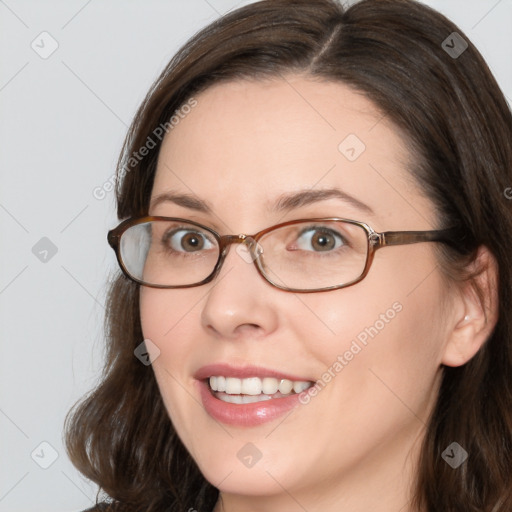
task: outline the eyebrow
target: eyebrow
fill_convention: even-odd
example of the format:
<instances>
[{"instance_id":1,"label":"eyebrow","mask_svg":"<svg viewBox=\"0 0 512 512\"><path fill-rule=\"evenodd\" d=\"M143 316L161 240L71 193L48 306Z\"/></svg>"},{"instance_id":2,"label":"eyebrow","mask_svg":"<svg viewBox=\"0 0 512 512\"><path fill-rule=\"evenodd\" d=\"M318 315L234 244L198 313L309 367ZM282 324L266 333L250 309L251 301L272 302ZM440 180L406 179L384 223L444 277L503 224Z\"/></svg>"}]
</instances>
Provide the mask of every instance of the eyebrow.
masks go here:
<instances>
[{"instance_id":1,"label":"eyebrow","mask_svg":"<svg viewBox=\"0 0 512 512\"><path fill-rule=\"evenodd\" d=\"M267 202L268 211L275 212L287 211L330 199L339 199L366 213L374 215L372 208L349 194L337 188L330 188L328 189L308 189L281 195L273 205ZM203 213L210 214L214 212L209 203L190 194L171 192L167 192L157 196L151 201L150 208L152 209L165 202L171 202L179 206Z\"/></svg>"},{"instance_id":2,"label":"eyebrow","mask_svg":"<svg viewBox=\"0 0 512 512\"><path fill-rule=\"evenodd\" d=\"M329 199L339 199L366 213L374 215L374 211L369 206L347 193L337 188L330 188L328 189L309 189L280 196L274 205L270 210L277 212L286 211Z\"/></svg>"}]
</instances>

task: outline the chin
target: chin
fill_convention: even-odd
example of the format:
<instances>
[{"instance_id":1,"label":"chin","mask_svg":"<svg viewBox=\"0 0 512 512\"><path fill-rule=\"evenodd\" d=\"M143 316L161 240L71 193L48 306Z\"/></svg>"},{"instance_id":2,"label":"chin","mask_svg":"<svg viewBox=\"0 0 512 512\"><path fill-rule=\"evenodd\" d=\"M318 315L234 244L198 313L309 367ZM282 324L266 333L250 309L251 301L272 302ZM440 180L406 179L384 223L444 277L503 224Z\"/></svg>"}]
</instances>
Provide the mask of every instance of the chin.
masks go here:
<instances>
[{"instance_id":1,"label":"chin","mask_svg":"<svg viewBox=\"0 0 512 512\"><path fill-rule=\"evenodd\" d=\"M262 462L261 461L251 468L243 468L237 467L233 464L210 465L207 467L200 465L200 469L204 477L213 485L223 493L247 496L271 496L282 492L284 488L288 489L294 484L280 477L280 472L276 469L268 472L264 466L258 467Z\"/></svg>"}]
</instances>

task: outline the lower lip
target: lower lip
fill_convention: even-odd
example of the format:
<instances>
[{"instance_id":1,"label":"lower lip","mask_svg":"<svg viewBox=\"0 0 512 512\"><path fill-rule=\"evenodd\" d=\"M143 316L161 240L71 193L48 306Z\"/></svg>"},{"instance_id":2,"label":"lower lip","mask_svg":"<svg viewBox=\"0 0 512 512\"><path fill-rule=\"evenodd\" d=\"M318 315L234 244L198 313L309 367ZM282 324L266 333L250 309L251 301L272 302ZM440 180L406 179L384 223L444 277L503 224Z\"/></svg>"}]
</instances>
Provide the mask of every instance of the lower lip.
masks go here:
<instances>
[{"instance_id":1,"label":"lower lip","mask_svg":"<svg viewBox=\"0 0 512 512\"><path fill-rule=\"evenodd\" d=\"M210 416L216 420L225 424L246 427L256 426L274 420L300 404L299 398L301 394L292 394L287 397L268 400L246 404L235 404L225 402L215 397L208 385L205 381L198 381L202 402L205 409Z\"/></svg>"}]
</instances>

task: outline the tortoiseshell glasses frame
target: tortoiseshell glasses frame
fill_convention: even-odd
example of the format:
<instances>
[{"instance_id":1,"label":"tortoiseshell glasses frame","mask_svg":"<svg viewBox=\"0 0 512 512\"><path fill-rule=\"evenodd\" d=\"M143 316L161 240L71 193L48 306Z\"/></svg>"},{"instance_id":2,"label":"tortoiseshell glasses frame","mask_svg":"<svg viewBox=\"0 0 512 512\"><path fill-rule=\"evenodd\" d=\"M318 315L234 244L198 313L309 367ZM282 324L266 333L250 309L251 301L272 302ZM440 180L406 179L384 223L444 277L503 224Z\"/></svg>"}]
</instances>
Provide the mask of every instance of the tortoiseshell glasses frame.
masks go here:
<instances>
[{"instance_id":1,"label":"tortoiseshell glasses frame","mask_svg":"<svg viewBox=\"0 0 512 512\"><path fill-rule=\"evenodd\" d=\"M225 259L231 244L245 244L260 275L273 286L285 291L304 293L308 293L333 290L351 286L363 280L368 273L376 251L384 247L395 246L425 242L438 242L454 245L455 229L450 229L423 231L393 231L377 232L365 222L336 217L312 218L297 219L272 226L251 235L244 234L232 235L221 235L211 228L197 222L177 217L144 216L125 220L116 227L108 232L108 242L115 252L120 268L128 278L141 285L156 288L186 288L198 286L211 282L219 272ZM260 240L266 235L280 229L302 223L317 223L320 222L338 222L353 226L357 226L366 232L366 258L361 272L350 281L317 288L303 288L291 287L278 283L269 276L265 269L264 259L258 251ZM121 248L121 240L123 236L129 229L139 225L149 223L155 223L172 222L181 223L196 227L210 234L216 242L218 247L218 257L210 273L203 279L197 282L176 285L152 283L146 282L128 269L123 259Z\"/></svg>"}]
</instances>

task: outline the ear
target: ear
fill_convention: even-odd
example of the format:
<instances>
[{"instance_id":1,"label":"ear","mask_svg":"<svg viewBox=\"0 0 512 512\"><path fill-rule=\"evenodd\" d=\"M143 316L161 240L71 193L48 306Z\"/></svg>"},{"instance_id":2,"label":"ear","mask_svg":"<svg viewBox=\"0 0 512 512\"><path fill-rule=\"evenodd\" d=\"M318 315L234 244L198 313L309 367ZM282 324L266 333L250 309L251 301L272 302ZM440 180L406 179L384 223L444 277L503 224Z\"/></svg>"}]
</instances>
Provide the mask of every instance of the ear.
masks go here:
<instances>
[{"instance_id":1,"label":"ear","mask_svg":"<svg viewBox=\"0 0 512 512\"><path fill-rule=\"evenodd\" d=\"M443 354L442 363L447 366L460 366L468 362L479 350L490 336L496 324L498 317L498 267L495 259L487 247L480 246L475 259L471 264L471 268L468 269L473 277L467 281L455 286L460 287L453 313L452 329Z\"/></svg>"}]
</instances>

